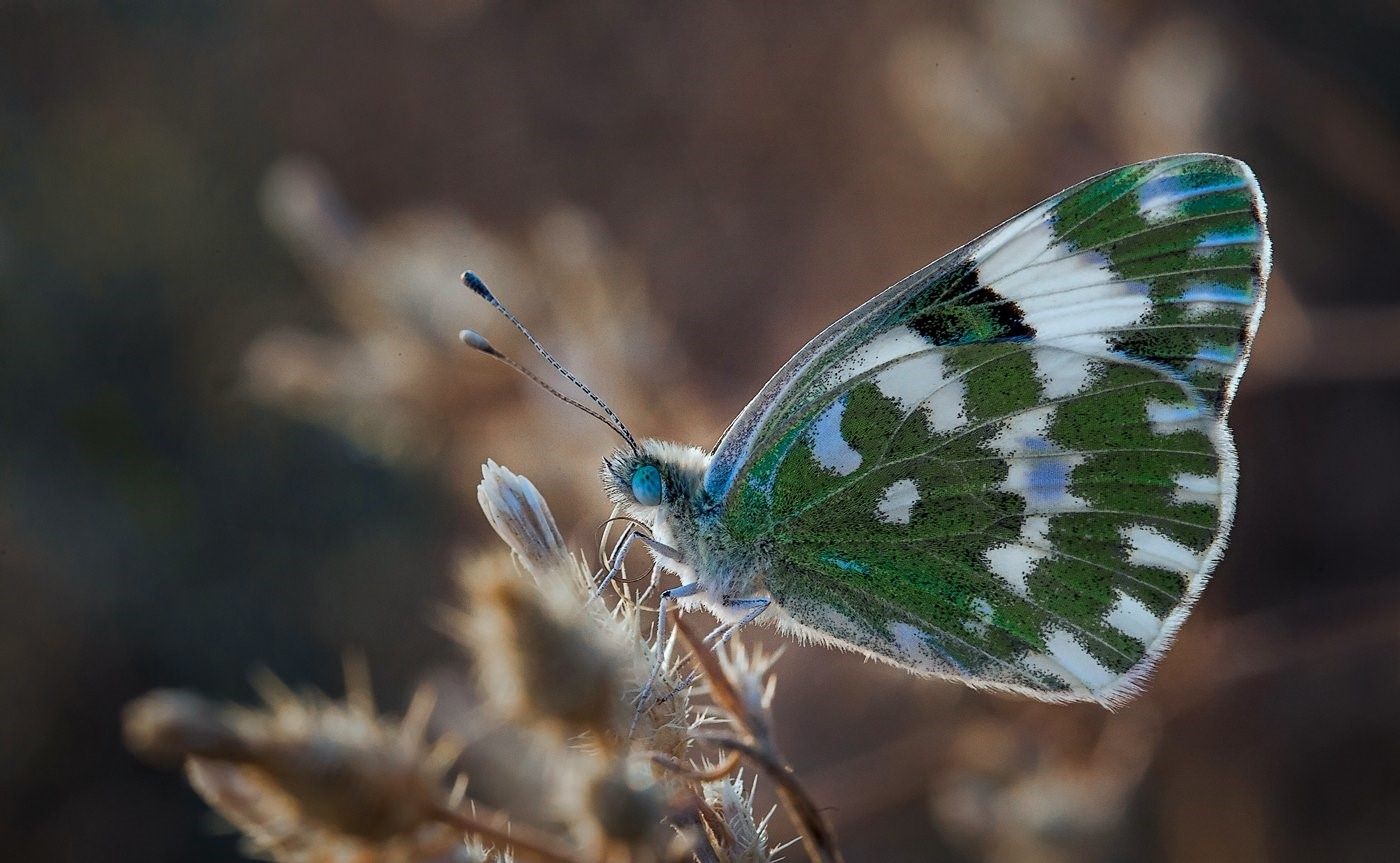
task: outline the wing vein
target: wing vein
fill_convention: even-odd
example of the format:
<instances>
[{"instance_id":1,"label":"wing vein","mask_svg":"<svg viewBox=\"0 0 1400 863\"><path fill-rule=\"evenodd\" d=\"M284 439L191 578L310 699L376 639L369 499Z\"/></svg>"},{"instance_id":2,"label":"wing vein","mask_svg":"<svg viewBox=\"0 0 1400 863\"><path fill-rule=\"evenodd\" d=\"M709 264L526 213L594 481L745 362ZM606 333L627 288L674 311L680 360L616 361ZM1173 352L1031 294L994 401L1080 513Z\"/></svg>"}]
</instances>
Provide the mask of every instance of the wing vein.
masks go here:
<instances>
[{"instance_id":1,"label":"wing vein","mask_svg":"<svg viewBox=\"0 0 1400 863\"><path fill-rule=\"evenodd\" d=\"M770 526L784 524L837 496L867 477L875 470L935 457L943 449L975 432L1014 417L1021 416L1033 410L1070 403L1078 399L1157 384L1160 380L1149 380L1094 390L1087 393L1076 394L1060 399L1043 401L1027 408L1005 414L962 429L932 449L898 459L886 460L893 442L913 415L922 409L923 400L904 416L891 433L882 454L871 463L871 467L852 473L850 478L835 486L802 507L793 511L780 520L770 522ZM982 365L1011 355L1007 353L999 356ZM949 383L954 379L948 379L943 385ZM969 368L969 372L981 365Z\"/></svg>"}]
</instances>

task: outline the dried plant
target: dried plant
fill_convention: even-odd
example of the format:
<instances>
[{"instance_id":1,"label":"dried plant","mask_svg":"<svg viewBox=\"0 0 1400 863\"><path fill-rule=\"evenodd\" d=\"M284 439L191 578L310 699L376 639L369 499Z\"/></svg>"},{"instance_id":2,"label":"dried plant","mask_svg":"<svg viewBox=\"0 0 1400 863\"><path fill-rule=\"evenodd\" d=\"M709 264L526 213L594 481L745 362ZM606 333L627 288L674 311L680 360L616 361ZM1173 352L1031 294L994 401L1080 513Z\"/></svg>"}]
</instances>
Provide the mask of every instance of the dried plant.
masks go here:
<instances>
[{"instance_id":1,"label":"dried plant","mask_svg":"<svg viewBox=\"0 0 1400 863\"><path fill-rule=\"evenodd\" d=\"M474 469L483 449L510 457L546 451L561 464L593 460L595 443L547 419L559 406L491 365L467 366L452 335L464 323L503 343L513 333L441 279L465 260L511 292L510 304L589 381L625 381L628 418L663 431L717 429L725 416L697 391L637 266L590 212L546 201L520 235L500 234L469 214L445 209L405 210L366 224L342 201L333 178L313 162L285 160L268 173L263 198L267 220L326 299L338 332L279 329L261 334L246 354L247 381L255 397L332 428L383 459L454 478ZM755 771L768 776L812 857L834 857L830 831L802 785L790 780L769 719L772 658L739 650L712 655L682 623L669 644L655 644L645 590L594 600L595 574L568 550L548 508L530 483L488 462L477 498L510 553L473 555L461 564L461 600L446 626L472 657L483 715L441 717L438 723L479 742L508 725L476 759L512 769L511 788L537 786L534 799L509 802L516 838L527 822L560 854L666 859L671 855L742 861L776 859L768 837L770 812L754 811ZM1087 158L1122 161L1217 140L1229 95L1228 47L1207 19L1183 9L1141 19L1093 18L1071 4L1018 2L980 4L962 17L940 14L895 33L882 50L886 102L910 131L939 188L987 189L1009 207L1045 181L1025 166ZM1238 640L1178 686L1169 676L1123 715L1056 721L1041 707L930 687L949 709L924 716L887 743L878 735L831 754L815 784L820 800L839 801L842 833L858 837L860 815L927 795L933 824L950 846L975 859L1086 860L1118 857L1137 790L1158 752L1157 725L1200 702L1219 674L1246 675ZM466 831L435 822L385 841L336 834L269 789L266 771L204 755L179 736L141 744L191 755L190 777L214 806L282 860L296 847L354 849L384 859L428 859L442 839L456 859L483 859L512 845L484 831L507 823L478 802L484 829ZM1273 280L1270 316L1254 353L1250 392L1310 379L1324 381L1395 377L1400 354L1380 350L1398 324L1393 309L1310 308L1284 273ZM1374 160L1395 149L1376 145L1355 104L1328 91L1329 117L1371 159L1321 159L1319 164L1396 221ZM1247 39L1250 74L1280 76L1297 92L1326 90L1326 82ZM579 471L551 495L569 522L598 491L589 472ZM221 711L204 701L175 699L185 712L182 734L214 733ZM638 714L633 701L655 673L658 698ZM1285 124L1278 133L1305 148L1307 124ZM500 790L475 773L472 797L491 799ZM301 700L311 713L347 709L324 699ZM680 688L693 671L686 653L697 653L701 685ZM1069 131L1075 150L1045 148ZM1121 52L1089 51L1089 43L1125 45ZM855 149L859 164L875 164L871 151ZM474 811L465 797L452 813ZM1393 638L1389 618L1377 630ZM1293 645L1292 633L1269 644Z\"/></svg>"},{"instance_id":2,"label":"dried plant","mask_svg":"<svg viewBox=\"0 0 1400 863\"><path fill-rule=\"evenodd\" d=\"M530 481L488 461L477 493L484 512L512 554L475 556L461 568L461 605L446 616L446 628L471 657L486 713L472 722L509 725L541 758L519 759L522 774L547 764L540 774L519 777L547 803L539 823L527 824L478 801L461 772L462 741L480 736L473 727L430 733L434 697L421 689L401 720L376 711L365 683L355 684L344 702L293 693L274 681L263 681L264 709L222 707L194 694L158 690L130 704L124 717L128 746L155 763L182 763L193 789L247 837L249 852L289 863L321 861L662 861L684 860L768 863L781 857L768 838L771 816L755 811L755 778L743 779L742 762L768 777L812 859L840 861L833 832L777 748L770 714L776 657L732 644L713 653L683 620L675 620L676 643L657 644L644 602L651 589L637 593L621 578L610 599L599 593L594 572L566 547L546 503ZM660 696L638 704L649 683Z\"/></svg>"},{"instance_id":3,"label":"dried plant","mask_svg":"<svg viewBox=\"0 0 1400 863\"><path fill-rule=\"evenodd\" d=\"M376 714L366 691L352 692L347 702L334 702L317 695L297 696L270 679L264 681L266 709L223 708L189 692L153 691L129 705L124 716L127 744L139 754L157 763L182 762L193 789L246 836L249 852L283 861L458 861L502 859L480 842L496 832L489 823L478 824L476 845L462 843L462 819L478 820L459 813L448 782L458 745L446 737L429 743L425 730L432 695L421 689L402 721Z\"/></svg>"}]
</instances>

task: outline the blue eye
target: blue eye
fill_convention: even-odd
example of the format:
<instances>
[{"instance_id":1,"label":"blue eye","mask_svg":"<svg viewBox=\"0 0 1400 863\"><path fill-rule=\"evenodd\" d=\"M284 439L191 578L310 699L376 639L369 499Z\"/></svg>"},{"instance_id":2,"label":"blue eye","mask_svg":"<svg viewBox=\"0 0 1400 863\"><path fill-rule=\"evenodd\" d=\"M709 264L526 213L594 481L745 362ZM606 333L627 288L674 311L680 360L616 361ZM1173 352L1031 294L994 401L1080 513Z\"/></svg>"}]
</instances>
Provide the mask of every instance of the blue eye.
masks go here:
<instances>
[{"instance_id":1,"label":"blue eye","mask_svg":"<svg viewBox=\"0 0 1400 863\"><path fill-rule=\"evenodd\" d=\"M641 504L647 506L655 506L661 504L662 494L662 480L660 472L654 465L644 465L634 472L631 483L633 496Z\"/></svg>"}]
</instances>

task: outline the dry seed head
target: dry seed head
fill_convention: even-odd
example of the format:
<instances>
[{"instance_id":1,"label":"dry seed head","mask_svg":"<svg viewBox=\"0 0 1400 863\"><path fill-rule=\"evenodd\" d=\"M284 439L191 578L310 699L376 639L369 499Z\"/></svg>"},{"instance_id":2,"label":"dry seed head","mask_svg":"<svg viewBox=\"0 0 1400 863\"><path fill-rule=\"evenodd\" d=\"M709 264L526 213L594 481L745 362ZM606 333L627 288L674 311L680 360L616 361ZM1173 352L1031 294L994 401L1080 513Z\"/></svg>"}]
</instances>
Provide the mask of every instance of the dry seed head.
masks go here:
<instances>
[{"instance_id":1,"label":"dry seed head","mask_svg":"<svg viewBox=\"0 0 1400 863\"><path fill-rule=\"evenodd\" d=\"M193 693L173 690L155 690L127 704L122 713L123 735L128 748L142 758L160 766L177 766L189 755L202 755L233 760L247 757L247 745L221 709L206 699Z\"/></svg>"},{"instance_id":2,"label":"dry seed head","mask_svg":"<svg viewBox=\"0 0 1400 863\"><path fill-rule=\"evenodd\" d=\"M422 706L431 700L416 698L411 720L399 724L375 714L367 692L353 695L348 703L274 695L262 767L296 798L307 816L347 833L373 839L405 832L420 823L426 810L443 802L445 774L458 752L448 740L431 747L422 735L426 719Z\"/></svg>"},{"instance_id":3,"label":"dry seed head","mask_svg":"<svg viewBox=\"0 0 1400 863\"><path fill-rule=\"evenodd\" d=\"M665 659L666 645L655 645L643 636L636 597L625 590L612 608L592 594L593 574L565 549L547 505L530 480L488 460L482 469L483 479L478 488L478 499L490 522L531 576L549 608L565 619L584 618L577 624L590 632L592 642L616 659L621 697L624 701L639 694L651 679L658 662ZM640 717L632 737L638 745L680 758L687 752L697 718L691 710L689 692L682 689L671 698L655 703ZM470 597L474 583L505 571L503 567L480 562L463 570L463 585ZM666 659L655 683L661 691L674 692L681 681L674 659ZM510 681L508 677L495 680L509 691ZM471 647L477 639L469 637L461 639ZM466 628L472 629L469 616Z\"/></svg>"},{"instance_id":4,"label":"dry seed head","mask_svg":"<svg viewBox=\"0 0 1400 863\"><path fill-rule=\"evenodd\" d=\"M527 478L515 474L489 459L482 467L482 480L478 486L478 501L493 528L511 548L528 571L538 579L551 570L563 566L573 567L573 559L543 498Z\"/></svg>"},{"instance_id":5,"label":"dry seed head","mask_svg":"<svg viewBox=\"0 0 1400 863\"><path fill-rule=\"evenodd\" d=\"M641 626L635 606L623 606L624 627L627 632L634 633L629 641L634 658L627 696L630 703L637 699L655 672L654 691L667 695L663 698L652 698L649 705L639 716L632 736L638 747L665 754L680 760L684 759L700 726L715 720L704 709L696 709L692 702L694 688L680 686L686 674L681 670L675 650L674 636L670 645L658 645L639 634ZM653 672L659 666L661 671Z\"/></svg>"},{"instance_id":6,"label":"dry seed head","mask_svg":"<svg viewBox=\"0 0 1400 863\"><path fill-rule=\"evenodd\" d=\"M457 752L448 744L429 745L417 721L396 722L376 715L366 702L339 703L319 697L298 697L280 688L268 696L269 710L221 709L193 695L157 693L133 703L127 710L126 736L140 752L168 756L185 754L191 782L206 800L262 846L294 825L298 830L352 842L381 843L391 839L410 837L429 825L432 811L445 800L445 776Z\"/></svg>"},{"instance_id":7,"label":"dry seed head","mask_svg":"<svg viewBox=\"0 0 1400 863\"><path fill-rule=\"evenodd\" d=\"M445 859L440 863L515 863L514 854L508 849L500 849L487 844L475 837L468 837L462 844L460 849L449 859Z\"/></svg>"},{"instance_id":8,"label":"dry seed head","mask_svg":"<svg viewBox=\"0 0 1400 863\"><path fill-rule=\"evenodd\" d=\"M358 863L476 863L497 858L473 855L473 848L463 843L460 831L441 823L425 821L404 832L380 840L349 834L309 819L296 800L285 793L267 774L257 769L203 758L190 758L185 769L191 785L216 812L246 835L248 855L288 863L328 863L332 861L354 861Z\"/></svg>"},{"instance_id":9,"label":"dry seed head","mask_svg":"<svg viewBox=\"0 0 1400 863\"><path fill-rule=\"evenodd\" d=\"M578 607L566 608L515 576L502 573L478 573L468 585L472 606L459 633L477 662L485 694L504 713L515 718L558 724L568 737L580 731L592 731L611 738L623 728L624 661L616 649L601 638Z\"/></svg>"},{"instance_id":10,"label":"dry seed head","mask_svg":"<svg viewBox=\"0 0 1400 863\"><path fill-rule=\"evenodd\" d=\"M621 846L633 849L659 849L666 843L663 828L664 802L660 791L652 779L648 768L624 757L619 757L603 762L599 771L587 780L582 803L586 822L577 826L587 839L608 846Z\"/></svg>"}]
</instances>

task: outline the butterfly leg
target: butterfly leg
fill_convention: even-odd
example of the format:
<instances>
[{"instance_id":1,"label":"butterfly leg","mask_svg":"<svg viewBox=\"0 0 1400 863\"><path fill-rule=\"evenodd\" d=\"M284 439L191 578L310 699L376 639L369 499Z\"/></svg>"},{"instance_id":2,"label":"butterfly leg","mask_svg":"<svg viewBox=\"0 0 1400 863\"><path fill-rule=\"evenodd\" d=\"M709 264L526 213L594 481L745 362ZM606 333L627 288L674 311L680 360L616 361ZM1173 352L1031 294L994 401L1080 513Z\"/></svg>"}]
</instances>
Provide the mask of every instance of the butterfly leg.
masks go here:
<instances>
[{"instance_id":1,"label":"butterfly leg","mask_svg":"<svg viewBox=\"0 0 1400 863\"><path fill-rule=\"evenodd\" d=\"M723 624L712 631L705 637L705 642L716 647L726 643L730 638L742 628L753 622L767 610L773 601L767 597L734 599L726 603L726 607L732 609L750 609L741 619L732 624Z\"/></svg>"},{"instance_id":2,"label":"butterfly leg","mask_svg":"<svg viewBox=\"0 0 1400 863\"><path fill-rule=\"evenodd\" d=\"M614 548L614 553L610 557L611 562L609 570L592 593L594 597L601 596L608 584L620 573L626 556L634 541L640 541L656 554L667 558L680 561L680 552L673 548L657 541L643 533L636 526L630 526Z\"/></svg>"},{"instance_id":3,"label":"butterfly leg","mask_svg":"<svg viewBox=\"0 0 1400 863\"><path fill-rule=\"evenodd\" d=\"M601 596L608 585L619 574L627 553L630 549L632 542L642 537L635 526L629 525L621 538L614 547L613 553L609 557L610 562L608 572L601 580L593 592L593 597Z\"/></svg>"},{"instance_id":4,"label":"butterfly leg","mask_svg":"<svg viewBox=\"0 0 1400 863\"><path fill-rule=\"evenodd\" d=\"M670 610L675 601L700 593L701 589L699 582L692 582L662 592L659 596L659 606L655 642L656 658L647 682L637 698L636 709L629 732L629 736L635 729L636 724L651 697L655 684L661 673L664 664L667 641L667 621ZM670 550L669 547L656 543L661 548Z\"/></svg>"},{"instance_id":5,"label":"butterfly leg","mask_svg":"<svg viewBox=\"0 0 1400 863\"><path fill-rule=\"evenodd\" d=\"M768 609L772 602L771 598L763 597L730 600L725 606L732 609L745 608L750 609L741 619L732 624L723 624L707 635L704 641L716 648L724 644L741 629L756 620ZM696 682L699 676L699 671L693 671L670 692L658 699L658 703L663 703Z\"/></svg>"}]
</instances>

